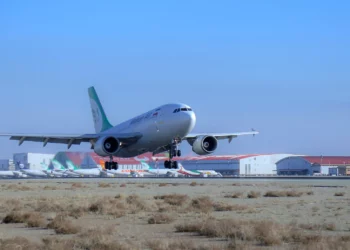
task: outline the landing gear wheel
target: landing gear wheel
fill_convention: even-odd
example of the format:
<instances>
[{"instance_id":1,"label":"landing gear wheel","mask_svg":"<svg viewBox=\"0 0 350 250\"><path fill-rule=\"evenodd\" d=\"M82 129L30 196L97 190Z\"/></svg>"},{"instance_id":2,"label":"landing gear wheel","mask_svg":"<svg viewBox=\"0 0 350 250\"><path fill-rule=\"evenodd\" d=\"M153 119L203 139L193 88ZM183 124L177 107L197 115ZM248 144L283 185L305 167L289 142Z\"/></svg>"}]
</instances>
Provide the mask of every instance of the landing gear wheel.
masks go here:
<instances>
[{"instance_id":1,"label":"landing gear wheel","mask_svg":"<svg viewBox=\"0 0 350 250\"><path fill-rule=\"evenodd\" d=\"M172 163L171 161L171 168L176 169L178 168L178 162L177 161L173 161Z\"/></svg>"},{"instance_id":2,"label":"landing gear wheel","mask_svg":"<svg viewBox=\"0 0 350 250\"><path fill-rule=\"evenodd\" d=\"M179 157L181 156L181 150L177 150L177 155L176 153L177 157Z\"/></svg>"},{"instance_id":3,"label":"landing gear wheel","mask_svg":"<svg viewBox=\"0 0 350 250\"><path fill-rule=\"evenodd\" d=\"M107 170L111 170L111 163L109 162L105 162L105 169Z\"/></svg>"},{"instance_id":4,"label":"landing gear wheel","mask_svg":"<svg viewBox=\"0 0 350 250\"><path fill-rule=\"evenodd\" d=\"M117 170L118 168L118 163L116 162L111 162L110 165L111 165L111 169L113 170Z\"/></svg>"},{"instance_id":5,"label":"landing gear wheel","mask_svg":"<svg viewBox=\"0 0 350 250\"><path fill-rule=\"evenodd\" d=\"M108 157L110 158L110 161L106 162L105 163L104 168L105 166L105 170L117 170L118 168L118 163L113 161L113 156Z\"/></svg>"},{"instance_id":6,"label":"landing gear wheel","mask_svg":"<svg viewBox=\"0 0 350 250\"><path fill-rule=\"evenodd\" d=\"M168 169L171 168L171 161L166 160L164 163L164 167Z\"/></svg>"}]
</instances>

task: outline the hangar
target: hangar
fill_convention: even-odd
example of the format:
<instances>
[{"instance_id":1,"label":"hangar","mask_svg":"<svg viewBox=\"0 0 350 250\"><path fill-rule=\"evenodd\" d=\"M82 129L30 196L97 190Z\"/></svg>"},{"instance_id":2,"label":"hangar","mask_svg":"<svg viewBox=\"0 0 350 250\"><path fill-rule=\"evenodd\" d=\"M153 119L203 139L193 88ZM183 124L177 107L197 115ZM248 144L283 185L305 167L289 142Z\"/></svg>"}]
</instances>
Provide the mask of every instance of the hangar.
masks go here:
<instances>
[{"instance_id":1,"label":"hangar","mask_svg":"<svg viewBox=\"0 0 350 250\"><path fill-rule=\"evenodd\" d=\"M350 156L291 156L280 160L277 164L277 174L280 175L350 175Z\"/></svg>"},{"instance_id":2,"label":"hangar","mask_svg":"<svg viewBox=\"0 0 350 250\"><path fill-rule=\"evenodd\" d=\"M282 159L293 155L289 154L251 154L249 155L234 155L212 156L208 156L186 157L179 159L186 169L193 170L214 170L221 173L223 175L233 175L248 176L255 175L253 176L262 175L277 175L277 167L276 163Z\"/></svg>"},{"instance_id":3,"label":"hangar","mask_svg":"<svg viewBox=\"0 0 350 250\"><path fill-rule=\"evenodd\" d=\"M239 175L239 157L243 157L245 156L229 155L224 155L218 156L212 155L210 156L201 156L189 157L185 157L178 159L186 169L191 170L214 170L221 173L223 175Z\"/></svg>"},{"instance_id":4,"label":"hangar","mask_svg":"<svg viewBox=\"0 0 350 250\"><path fill-rule=\"evenodd\" d=\"M287 157L292 156L291 154L267 154L265 155L261 155L251 156L245 157L240 159L240 175L244 176L245 175L274 175L278 174L277 171L277 167L276 163L281 160Z\"/></svg>"}]
</instances>

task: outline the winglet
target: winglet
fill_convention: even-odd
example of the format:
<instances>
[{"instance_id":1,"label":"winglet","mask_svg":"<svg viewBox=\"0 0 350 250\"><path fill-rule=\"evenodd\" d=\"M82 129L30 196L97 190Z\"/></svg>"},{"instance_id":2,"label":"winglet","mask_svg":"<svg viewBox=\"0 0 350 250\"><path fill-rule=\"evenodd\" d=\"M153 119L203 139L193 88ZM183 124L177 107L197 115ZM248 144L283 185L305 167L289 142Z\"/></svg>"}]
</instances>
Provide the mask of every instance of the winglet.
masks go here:
<instances>
[{"instance_id":1,"label":"winglet","mask_svg":"<svg viewBox=\"0 0 350 250\"><path fill-rule=\"evenodd\" d=\"M98 97L98 96L94 87L89 87L88 92L90 100L91 107L93 119L94 121L94 125L96 133L99 133L109 129L113 127L112 126L108 120L104 110Z\"/></svg>"},{"instance_id":2,"label":"winglet","mask_svg":"<svg viewBox=\"0 0 350 250\"><path fill-rule=\"evenodd\" d=\"M259 131L258 133L254 128L250 129L253 131L251 132L257 132L252 135L254 136L253 137L255 137L255 135L259 133Z\"/></svg>"}]
</instances>

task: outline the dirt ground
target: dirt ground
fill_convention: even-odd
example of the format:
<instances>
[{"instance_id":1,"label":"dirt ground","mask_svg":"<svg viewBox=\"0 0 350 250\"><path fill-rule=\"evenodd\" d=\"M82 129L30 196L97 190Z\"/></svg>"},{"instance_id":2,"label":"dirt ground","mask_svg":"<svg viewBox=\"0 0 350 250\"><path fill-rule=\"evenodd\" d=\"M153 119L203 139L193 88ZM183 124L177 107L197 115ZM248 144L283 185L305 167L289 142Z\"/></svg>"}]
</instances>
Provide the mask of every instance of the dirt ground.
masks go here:
<instances>
[{"instance_id":1,"label":"dirt ground","mask_svg":"<svg viewBox=\"0 0 350 250\"><path fill-rule=\"evenodd\" d=\"M20 249L19 246L29 249L70 249L74 244L74 249L260 249L261 247L275 249L326 249L332 246L320 242L327 241L342 242L337 249L348 249L350 240L350 207L349 190L350 182L346 180L259 180L215 179L151 179L134 178L130 179L52 179L30 180L0 180L0 218L3 222L0 226L0 249ZM289 227L303 235L308 235L308 239L273 235L279 234L278 229ZM64 218L66 232L47 225L56 218ZM240 233L226 233L218 224L233 220L225 230L229 231L239 227ZM262 234L254 223L264 221L268 235ZM256 232L248 237L243 233L241 225L250 225L250 230ZM209 224L218 228L215 233L203 229ZM24 216L22 220L16 222L13 217L20 214ZM310 236L325 237L310 241ZM196 229L189 229L190 225L201 225ZM69 226L77 229L70 231ZM6 217L10 219L4 223ZM28 220L34 221L32 225Z\"/></svg>"}]
</instances>

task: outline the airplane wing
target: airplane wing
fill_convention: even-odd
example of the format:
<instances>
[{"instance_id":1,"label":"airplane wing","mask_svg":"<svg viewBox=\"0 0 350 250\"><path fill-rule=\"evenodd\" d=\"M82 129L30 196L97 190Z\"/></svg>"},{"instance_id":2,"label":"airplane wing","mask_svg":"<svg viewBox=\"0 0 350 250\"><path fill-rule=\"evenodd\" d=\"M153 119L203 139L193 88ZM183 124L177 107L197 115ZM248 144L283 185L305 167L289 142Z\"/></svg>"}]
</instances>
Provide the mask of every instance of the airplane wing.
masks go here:
<instances>
[{"instance_id":1,"label":"airplane wing","mask_svg":"<svg viewBox=\"0 0 350 250\"><path fill-rule=\"evenodd\" d=\"M259 134L259 132L254 130L248 132L226 133L211 133L193 134L189 134L182 139L184 140L191 141L195 140L198 136L212 136L219 140L226 139L228 139L229 143L231 142L233 138L235 138L239 136L248 135L254 135Z\"/></svg>"},{"instance_id":2,"label":"airplane wing","mask_svg":"<svg viewBox=\"0 0 350 250\"><path fill-rule=\"evenodd\" d=\"M61 135L49 134L45 135L35 134L0 134L0 136L10 137L10 140L15 140L19 141L19 145L26 141L37 142L42 142L44 147L49 143L53 143L66 144L68 145L68 149L73 145L80 145L81 142L89 142L92 146L101 136L112 136L116 138L121 142L127 145L133 144L142 137L142 133L122 133L118 134L94 134L72 135Z\"/></svg>"},{"instance_id":3,"label":"airplane wing","mask_svg":"<svg viewBox=\"0 0 350 250\"><path fill-rule=\"evenodd\" d=\"M191 146L198 136L213 136L217 139L220 140L224 139L228 139L229 143L231 142L233 138L244 135L254 135L259 134L259 132L254 130L248 132L226 133L211 133L193 134L189 134L181 139L183 140L187 140ZM159 148L157 148L154 152L153 150L153 155L155 155L166 151L169 150L169 146L164 146Z\"/></svg>"}]
</instances>

